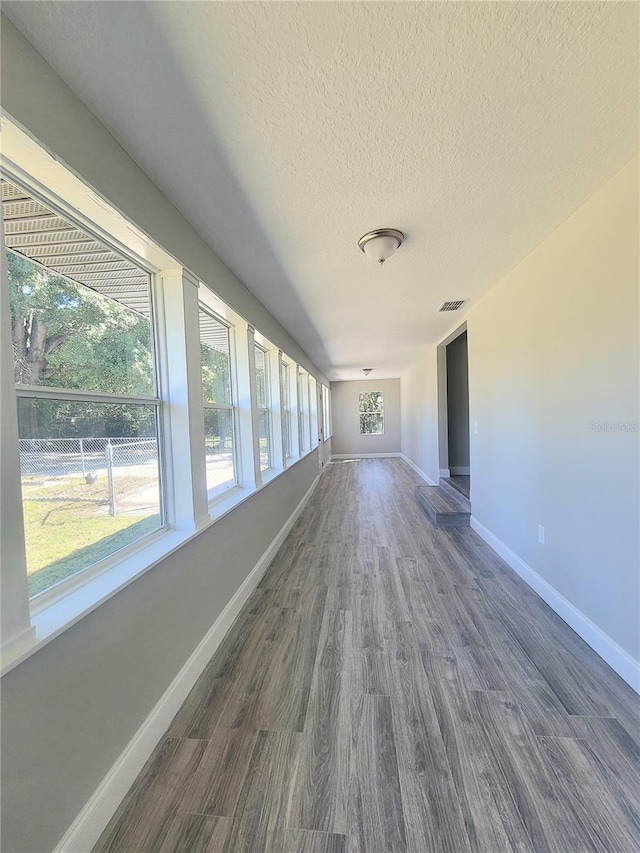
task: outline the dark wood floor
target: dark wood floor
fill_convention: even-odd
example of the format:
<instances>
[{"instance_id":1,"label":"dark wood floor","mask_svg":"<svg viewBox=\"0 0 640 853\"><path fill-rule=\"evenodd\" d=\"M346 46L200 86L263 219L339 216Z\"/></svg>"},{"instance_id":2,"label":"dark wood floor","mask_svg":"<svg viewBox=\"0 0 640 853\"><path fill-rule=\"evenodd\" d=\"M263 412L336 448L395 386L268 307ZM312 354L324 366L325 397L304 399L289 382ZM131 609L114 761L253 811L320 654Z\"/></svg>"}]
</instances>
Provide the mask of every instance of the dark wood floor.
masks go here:
<instances>
[{"instance_id":1,"label":"dark wood floor","mask_svg":"<svg viewBox=\"0 0 640 853\"><path fill-rule=\"evenodd\" d=\"M159 852L384 853L399 851L449 853L517 851L571 853L630 853L640 850L638 697L469 529L435 529L414 501L415 474L399 459L375 459L331 464L273 564L97 844L95 851Z\"/></svg>"}]
</instances>

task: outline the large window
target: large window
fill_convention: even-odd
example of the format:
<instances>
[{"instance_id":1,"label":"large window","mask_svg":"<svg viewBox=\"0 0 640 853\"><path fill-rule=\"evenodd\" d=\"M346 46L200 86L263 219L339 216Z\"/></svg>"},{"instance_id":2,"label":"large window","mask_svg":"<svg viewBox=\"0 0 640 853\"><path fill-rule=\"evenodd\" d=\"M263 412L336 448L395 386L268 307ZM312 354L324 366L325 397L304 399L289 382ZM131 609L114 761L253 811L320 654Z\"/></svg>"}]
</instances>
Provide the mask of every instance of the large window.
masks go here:
<instances>
[{"instance_id":1,"label":"large window","mask_svg":"<svg viewBox=\"0 0 640 853\"><path fill-rule=\"evenodd\" d=\"M19 445L29 593L31 597L84 570L162 526L156 382L149 274L5 179L2 186L14 370L18 412Z\"/></svg>"},{"instance_id":2,"label":"large window","mask_svg":"<svg viewBox=\"0 0 640 853\"><path fill-rule=\"evenodd\" d=\"M214 498L223 491L236 485L235 440L235 423L232 386L229 327L201 307L199 315L205 436L206 478L209 499Z\"/></svg>"},{"instance_id":3,"label":"large window","mask_svg":"<svg viewBox=\"0 0 640 853\"><path fill-rule=\"evenodd\" d=\"M293 438L292 424L291 391L290 385L291 377L291 368L288 362L282 361L281 366L281 387L283 426L285 459L290 459L293 455Z\"/></svg>"},{"instance_id":4,"label":"large window","mask_svg":"<svg viewBox=\"0 0 640 853\"><path fill-rule=\"evenodd\" d=\"M301 451L306 453L310 448L309 409L309 374L301 368L299 368L298 377L298 401L299 423L300 447Z\"/></svg>"},{"instance_id":5,"label":"large window","mask_svg":"<svg viewBox=\"0 0 640 853\"><path fill-rule=\"evenodd\" d=\"M22 179L2 172L4 243L2 250L2 334L2 410L18 414L3 421L3 485L2 522L10 558L2 561L3 585L15 624L3 650L13 662L26 644L32 650L127 584L207 524L212 523L312 448L317 437L316 381L158 244L126 223L110 205L95 200L78 178L60 171L57 194L45 186L51 158L43 155L43 175L34 170L36 189L23 188ZM25 532L17 523L21 504Z\"/></svg>"},{"instance_id":6,"label":"large window","mask_svg":"<svg viewBox=\"0 0 640 853\"><path fill-rule=\"evenodd\" d=\"M328 439L332 436L331 415L331 407L330 390L327 386L322 386L323 408L324 441Z\"/></svg>"},{"instance_id":7,"label":"large window","mask_svg":"<svg viewBox=\"0 0 640 853\"><path fill-rule=\"evenodd\" d=\"M314 376L309 375L309 423L310 449L314 449L318 441L318 416L317 393L317 382Z\"/></svg>"},{"instance_id":8,"label":"large window","mask_svg":"<svg viewBox=\"0 0 640 853\"><path fill-rule=\"evenodd\" d=\"M271 440L269 394L268 360L265 349L255 343L255 361L256 395L258 423L258 433L260 453L260 471L266 470L271 467Z\"/></svg>"},{"instance_id":9,"label":"large window","mask_svg":"<svg viewBox=\"0 0 640 853\"><path fill-rule=\"evenodd\" d=\"M359 398L360 433L364 435L378 435L384 433L384 411L383 392L379 391L372 391L368 392L360 392Z\"/></svg>"}]
</instances>

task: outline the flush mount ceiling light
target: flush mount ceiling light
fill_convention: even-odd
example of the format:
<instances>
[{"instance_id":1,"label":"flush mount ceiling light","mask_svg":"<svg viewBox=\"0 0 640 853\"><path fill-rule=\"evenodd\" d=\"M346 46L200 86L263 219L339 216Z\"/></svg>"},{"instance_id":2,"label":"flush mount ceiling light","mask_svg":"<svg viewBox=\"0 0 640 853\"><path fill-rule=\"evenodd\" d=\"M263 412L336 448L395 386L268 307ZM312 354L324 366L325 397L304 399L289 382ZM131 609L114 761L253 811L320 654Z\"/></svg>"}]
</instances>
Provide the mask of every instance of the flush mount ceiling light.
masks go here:
<instances>
[{"instance_id":1,"label":"flush mount ceiling light","mask_svg":"<svg viewBox=\"0 0 640 853\"><path fill-rule=\"evenodd\" d=\"M371 258L382 264L397 251L404 241L404 235L400 230L385 228L387 229L379 229L369 232L361 237L358 242L361 251Z\"/></svg>"},{"instance_id":2,"label":"flush mount ceiling light","mask_svg":"<svg viewBox=\"0 0 640 853\"><path fill-rule=\"evenodd\" d=\"M367 376L371 373L373 369L371 368L365 368L360 370L362 371L364 375Z\"/></svg>"}]
</instances>

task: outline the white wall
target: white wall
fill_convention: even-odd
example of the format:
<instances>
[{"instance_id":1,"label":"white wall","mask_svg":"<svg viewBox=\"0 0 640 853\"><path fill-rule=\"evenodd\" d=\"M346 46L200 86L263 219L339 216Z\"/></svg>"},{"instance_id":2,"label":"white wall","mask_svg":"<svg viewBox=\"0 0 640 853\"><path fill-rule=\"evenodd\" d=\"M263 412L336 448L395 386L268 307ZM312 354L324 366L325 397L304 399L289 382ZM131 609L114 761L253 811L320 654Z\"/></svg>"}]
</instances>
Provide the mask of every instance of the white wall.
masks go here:
<instances>
[{"instance_id":1,"label":"white wall","mask_svg":"<svg viewBox=\"0 0 640 853\"><path fill-rule=\"evenodd\" d=\"M437 353L436 347L429 347L417 361L401 378L401 450L408 457L434 482L438 482L440 474L438 434Z\"/></svg>"},{"instance_id":2,"label":"white wall","mask_svg":"<svg viewBox=\"0 0 640 853\"><path fill-rule=\"evenodd\" d=\"M640 589L638 472L639 454L638 431L638 162L637 157L618 173L487 294L466 316L469 348L470 421L478 421L478 434L470 433L472 515L632 658L640 660ZM403 452L435 480L437 472L436 348L429 348L403 379ZM593 423L630 423L630 430L594 431ZM538 544L538 524L545 525L546 545Z\"/></svg>"},{"instance_id":3,"label":"white wall","mask_svg":"<svg viewBox=\"0 0 640 853\"><path fill-rule=\"evenodd\" d=\"M333 435L332 452L337 455L344 454L356 454L401 452L401 430L400 379L364 380L331 382ZM360 435L359 393L382 390L384 403L384 435Z\"/></svg>"},{"instance_id":4,"label":"white wall","mask_svg":"<svg viewBox=\"0 0 640 853\"><path fill-rule=\"evenodd\" d=\"M313 452L2 678L2 850L11 853L50 853L290 516L319 473L318 453ZM101 194L219 293L226 302L320 380L328 384L292 338L211 251L112 138L6 19L2 19L2 105L6 112Z\"/></svg>"}]
</instances>

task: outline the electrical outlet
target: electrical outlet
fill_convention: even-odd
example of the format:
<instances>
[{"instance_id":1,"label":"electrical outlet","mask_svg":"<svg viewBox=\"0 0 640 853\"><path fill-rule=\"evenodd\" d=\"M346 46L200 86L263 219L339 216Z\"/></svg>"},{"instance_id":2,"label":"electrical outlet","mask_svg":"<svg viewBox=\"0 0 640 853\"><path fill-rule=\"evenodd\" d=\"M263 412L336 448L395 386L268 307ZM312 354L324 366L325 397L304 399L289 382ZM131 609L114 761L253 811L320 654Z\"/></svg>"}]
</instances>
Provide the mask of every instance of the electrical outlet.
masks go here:
<instances>
[{"instance_id":1,"label":"electrical outlet","mask_svg":"<svg viewBox=\"0 0 640 853\"><path fill-rule=\"evenodd\" d=\"M479 431L478 426L478 421L474 421L473 424L473 431L476 435Z\"/></svg>"},{"instance_id":2,"label":"electrical outlet","mask_svg":"<svg viewBox=\"0 0 640 853\"><path fill-rule=\"evenodd\" d=\"M545 544L545 529L543 525L538 525L538 542L543 545Z\"/></svg>"}]
</instances>

